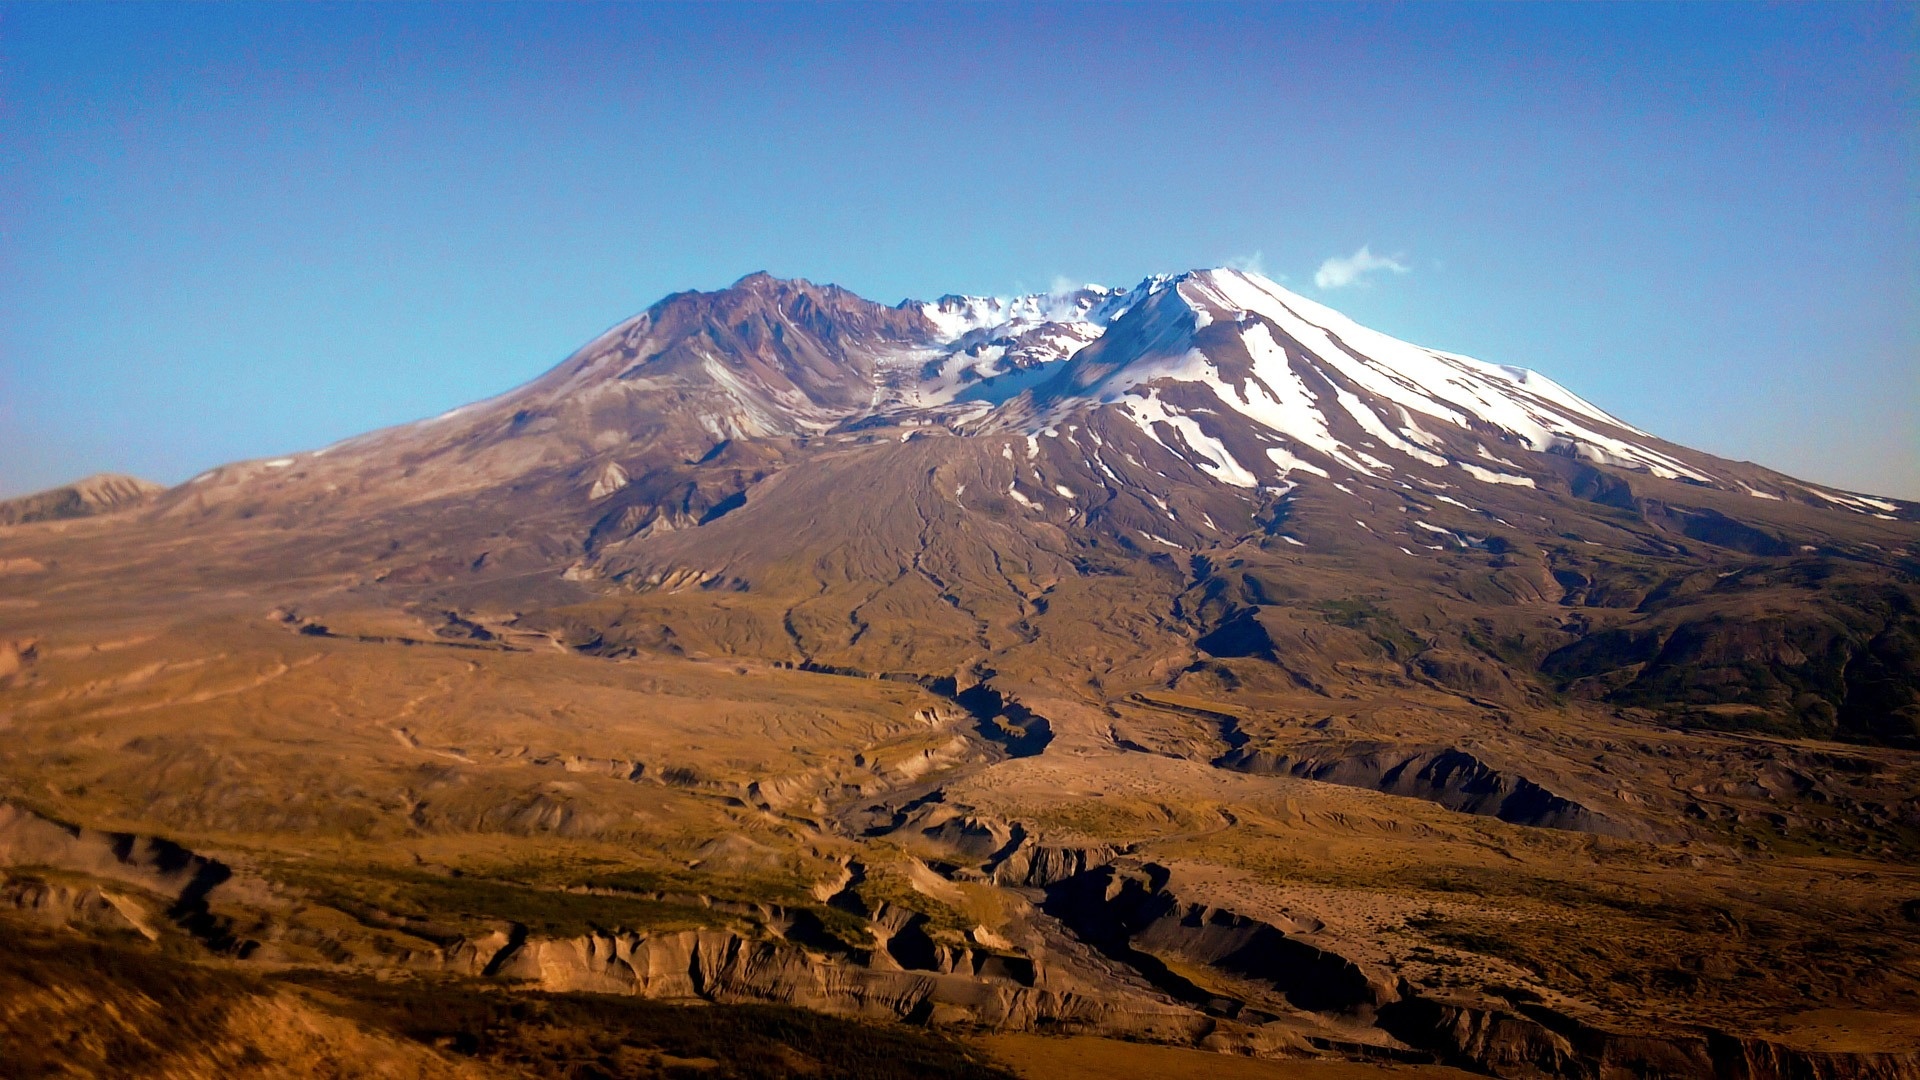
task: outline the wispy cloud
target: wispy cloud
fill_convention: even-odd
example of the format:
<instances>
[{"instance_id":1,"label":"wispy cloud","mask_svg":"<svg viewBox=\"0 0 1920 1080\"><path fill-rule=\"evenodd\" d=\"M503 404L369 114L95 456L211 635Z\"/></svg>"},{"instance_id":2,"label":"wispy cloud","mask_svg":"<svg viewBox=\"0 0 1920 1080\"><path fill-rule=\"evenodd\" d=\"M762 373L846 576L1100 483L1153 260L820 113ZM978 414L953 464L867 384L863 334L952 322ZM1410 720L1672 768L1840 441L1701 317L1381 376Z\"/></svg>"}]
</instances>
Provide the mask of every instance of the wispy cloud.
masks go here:
<instances>
[{"instance_id":1,"label":"wispy cloud","mask_svg":"<svg viewBox=\"0 0 1920 1080\"><path fill-rule=\"evenodd\" d=\"M1410 273L1411 267L1403 261L1404 256L1381 256L1373 254L1368 246L1363 246L1351 256L1327 258L1314 275L1314 284L1321 289L1334 289L1357 285L1364 286L1368 284L1367 275L1380 271L1389 271L1396 274Z\"/></svg>"},{"instance_id":2,"label":"wispy cloud","mask_svg":"<svg viewBox=\"0 0 1920 1080\"><path fill-rule=\"evenodd\" d=\"M1248 254L1238 255L1226 259L1222 265L1233 269L1255 274L1265 275L1262 251L1256 250Z\"/></svg>"}]
</instances>

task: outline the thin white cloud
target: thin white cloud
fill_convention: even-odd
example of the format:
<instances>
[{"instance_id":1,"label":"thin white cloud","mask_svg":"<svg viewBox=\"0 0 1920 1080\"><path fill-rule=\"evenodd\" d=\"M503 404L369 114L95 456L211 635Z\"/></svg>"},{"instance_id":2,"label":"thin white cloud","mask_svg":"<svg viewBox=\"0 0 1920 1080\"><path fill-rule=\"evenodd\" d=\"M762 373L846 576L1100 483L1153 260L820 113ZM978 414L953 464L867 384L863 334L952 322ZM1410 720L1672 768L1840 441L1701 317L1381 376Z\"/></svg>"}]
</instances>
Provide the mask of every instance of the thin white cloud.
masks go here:
<instances>
[{"instance_id":1,"label":"thin white cloud","mask_svg":"<svg viewBox=\"0 0 1920 1080\"><path fill-rule=\"evenodd\" d=\"M1327 258L1314 275L1314 284L1321 289L1335 289L1356 285L1367 286L1366 276L1378 271L1389 271L1396 274L1407 274L1412 268L1403 261L1404 256L1380 256L1373 254L1368 246L1363 246L1351 256Z\"/></svg>"},{"instance_id":2,"label":"thin white cloud","mask_svg":"<svg viewBox=\"0 0 1920 1080\"><path fill-rule=\"evenodd\" d=\"M1263 252L1256 250L1249 254L1237 255L1229 258L1224 261L1223 265L1229 268L1255 274L1265 275L1263 259Z\"/></svg>"}]
</instances>

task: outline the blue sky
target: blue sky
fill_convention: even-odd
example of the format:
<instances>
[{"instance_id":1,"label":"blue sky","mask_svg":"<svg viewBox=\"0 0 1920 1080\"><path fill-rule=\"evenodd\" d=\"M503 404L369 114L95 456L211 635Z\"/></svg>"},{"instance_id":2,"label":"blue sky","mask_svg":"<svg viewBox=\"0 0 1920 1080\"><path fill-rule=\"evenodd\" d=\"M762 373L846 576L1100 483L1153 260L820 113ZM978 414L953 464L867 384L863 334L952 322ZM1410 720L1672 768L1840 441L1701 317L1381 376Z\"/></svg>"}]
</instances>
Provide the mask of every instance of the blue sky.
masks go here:
<instances>
[{"instance_id":1,"label":"blue sky","mask_svg":"<svg viewBox=\"0 0 1920 1080\"><path fill-rule=\"evenodd\" d=\"M429 415L520 383L670 290L719 287L754 269L839 283L875 299L1040 289L1060 279L1128 284L1152 272L1243 261L1378 328L1416 342L1539 369L1635 424L1689 445L1855 489L1920 498L1919 5L1183 6L0 6L0 494L23 492L103 469L175 482L218 462L317 446L370 428ZM1363 246L1376 269L1340 274Z\"/></svg>"}]
</instances>

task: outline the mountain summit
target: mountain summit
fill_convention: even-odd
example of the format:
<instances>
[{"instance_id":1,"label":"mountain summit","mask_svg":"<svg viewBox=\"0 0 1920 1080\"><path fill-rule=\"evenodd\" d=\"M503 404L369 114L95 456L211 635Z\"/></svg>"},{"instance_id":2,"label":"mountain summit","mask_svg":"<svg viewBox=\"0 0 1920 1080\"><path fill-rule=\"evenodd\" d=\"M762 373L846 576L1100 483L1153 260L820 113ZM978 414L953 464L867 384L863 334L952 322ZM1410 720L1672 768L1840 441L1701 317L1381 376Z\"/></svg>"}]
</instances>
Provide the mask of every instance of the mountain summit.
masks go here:
<instances>
[{"instance_id":1,"label":"mountain summit","mask_svg":"<svg viewBox=\"0 0 1920 1080\"><path fill-rule=\"evenodd\" d=\"M1752 495L1895 517L1906 504L1821 487L1677 447L1619 420L1536 372L1409 344L1372 331L1255 273L1215 268L1150 277L1129 290L1090 286L1068 292L1003 298L955 296L883 306L836 287L751 273L723 291L676 293L604 334L543 377L488 402L265 466L339 476L399 459L420 495L445 494L611 453L628 476L647 458L699 456L730 439L808 438L883 424L937 426L959 435L1009 431L1057 438L1065 427L1125 423L1220 482L1250 488L1346 477L1528 485L1586 475L1573 465L1594 465ZM195 477L203 496L227 480L257 479L261 462Z\"/></svg>"},{"instance_id":2,"label":"mountain summit","mask_svg":"<svg viewBox=\"0 0 1920 1080\"><path fill-rule=\"evenodd\" d=\"M0 511L0 926L16 911L136 945L328 978L504 979L547 990L768 1003L1009 1031L1079 1031L1245 1052L1450 1062L1505 1076L1920 1077L1910 1023L1920 978L1920 505L1829 488L1666 442L1536 373L1395 340L1251 273L1217 268L1047 294L874 303L834 286L753 274L722 290L669 295L524 386L439 416L293 455L221 466L163 493L115 479Z\"/></svg>"}]
</instances>

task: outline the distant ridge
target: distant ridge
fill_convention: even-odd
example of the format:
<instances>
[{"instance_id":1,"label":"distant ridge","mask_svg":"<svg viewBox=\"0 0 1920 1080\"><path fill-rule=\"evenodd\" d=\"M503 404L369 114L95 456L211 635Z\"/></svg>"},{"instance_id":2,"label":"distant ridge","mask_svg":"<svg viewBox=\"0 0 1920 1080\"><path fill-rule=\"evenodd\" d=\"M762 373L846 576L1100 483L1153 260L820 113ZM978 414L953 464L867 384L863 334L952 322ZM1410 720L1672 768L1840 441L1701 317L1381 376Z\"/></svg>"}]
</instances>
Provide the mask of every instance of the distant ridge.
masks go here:
<instances>
[{"instance_id":1,"label":"distant ridge","mask_svg":"<svg viewBox=\"0 0 1920 1080\"><path fill-rule=\"evenodd\" d=\"M110 473L98 473L65 485L0 502L0 525L15 525L43 521L88 517L122 510L144 504L166 489L163 485L129 475Z\"/></svg>"}]
</instances>

